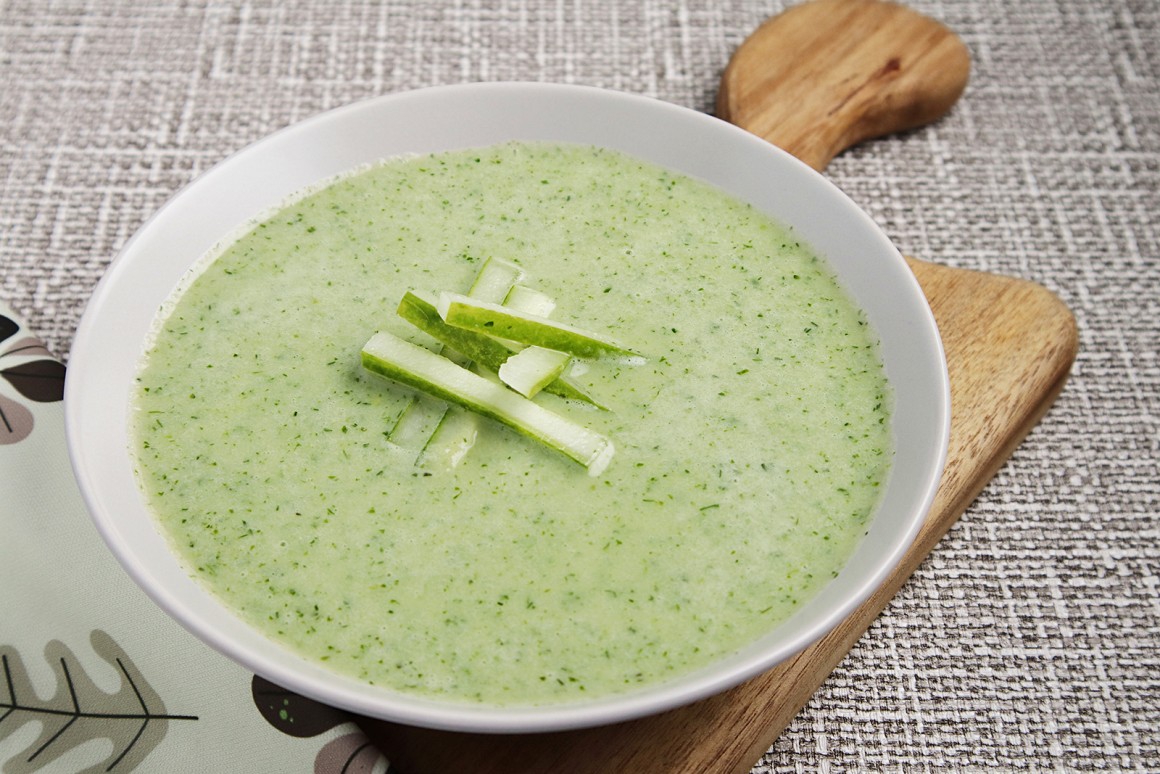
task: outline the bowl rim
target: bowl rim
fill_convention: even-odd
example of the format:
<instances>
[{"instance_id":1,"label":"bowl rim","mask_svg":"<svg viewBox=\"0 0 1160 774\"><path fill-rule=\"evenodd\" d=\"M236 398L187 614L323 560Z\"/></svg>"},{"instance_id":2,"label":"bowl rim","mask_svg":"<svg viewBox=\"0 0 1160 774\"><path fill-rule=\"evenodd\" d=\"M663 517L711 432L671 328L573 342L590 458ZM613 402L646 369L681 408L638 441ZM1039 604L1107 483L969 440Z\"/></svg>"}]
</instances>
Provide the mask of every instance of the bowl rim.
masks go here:
<instances>
[{"instance_id":1,"label":"bowl rim","mask_svg":"<svg viewBox=\"0 0 1160 774\"><path fill-rule=\"evenodd\" d=\"M83 500L101 536L126 571L162 609L202 641L257 674L305 696L364 715L419 726L449 730L499 733L554 731L622 721L671 709L727 690L801 652L835 628L882 584L914 541L933 502L945 465L950 428L950 387L942 341L927 301L905 260L878 226L828 179L780 149L739 128L704 113L645 96L589 86L518 82L495 82L428 87L374 97L332 109L275 131L223 159L177 192L125 243L95 288L78 326L67 371L64 406L68 452ZM427 699L376 688L342 677L300 657L278 658L236 642L237 630L206 619L203 609L192 609L188 599L159 584L155 575L116 508L128 506L125 492L111 493L102 456L101 437L94 427L95 391L118 378L98 357L109 336L127 323L121 308L124 285L148 258L149 243L158 233L181 232L181 209L280 153L334 133L366 131L359 123L382 114L411 115L426 109L432 122L462 115L463 105L469 103L490 132L510 127L511 117L497 117L478 106L497 104L537 104L575 113L594 108L639 119L648 126L671 121L696 138L717 137L743 157L763 158L797 181L809 180L826 202L841 207L841 226L874 235L875 272L885 272L902 300L923 359L921 377L928 380L930 407L924 408L930 442L915 463L924 466L907 499L910 509L903 529L893 534L869 572L863 572L854 587L775 648L744 648L741 655L642 690L585 701L539 706L496 707ZM690 159L691 170L676 169L697 178L698 162ZM238 223L249 222L268 207L260 207ZM230 236L220 231L210 236L215 243ZM345 157L338 152L327 164L340 164ZM458 147L481 147L495 142L477 142ZM632 141L647 148L647 136ZM313 175L314 184L329 177ZM545 123L564 121L558 115Z\"/></svg>"}]
</instances>

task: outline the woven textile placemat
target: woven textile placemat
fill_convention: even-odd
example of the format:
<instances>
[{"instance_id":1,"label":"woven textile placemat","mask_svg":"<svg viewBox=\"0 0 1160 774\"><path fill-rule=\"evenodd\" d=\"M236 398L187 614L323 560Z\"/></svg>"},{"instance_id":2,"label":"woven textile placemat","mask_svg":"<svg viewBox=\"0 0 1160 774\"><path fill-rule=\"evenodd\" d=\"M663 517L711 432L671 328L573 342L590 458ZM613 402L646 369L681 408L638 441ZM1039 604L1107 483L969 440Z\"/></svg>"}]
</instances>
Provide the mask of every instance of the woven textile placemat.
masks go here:
<instances>
[{"instance_id":1,"label":"woven textile placemat","mask_svg":"<svg viewBox=\"0 0 1160 774\"><path fill-rule=\"evenodd\" d=\"M787 731L758 762L753 771L1160 771L1160 228L1160 5L1152 0L916 0L909 5L944 22L965 40L973 57L972 82L951 115L927 128L858 146L832 162L826 173L880 224L904 252L927 261L1033 279L1059 295L1077 317L1081 348L1070 381L1056 404ZM0 3L0 298L63 360L92 287L126 240L176 191L230 153L288 124L358 99L431 85L494 80L529 80L586 84L639 93L711 113L720 75L736 45L784 4L751 0L405 0L309 2L174 0L9 0ZM0 501L0 528L19 515ZM0 380L0 395L18 401L9 381ZM0 619L1 647L13 623Z\"/></svg>"}]
</instances>

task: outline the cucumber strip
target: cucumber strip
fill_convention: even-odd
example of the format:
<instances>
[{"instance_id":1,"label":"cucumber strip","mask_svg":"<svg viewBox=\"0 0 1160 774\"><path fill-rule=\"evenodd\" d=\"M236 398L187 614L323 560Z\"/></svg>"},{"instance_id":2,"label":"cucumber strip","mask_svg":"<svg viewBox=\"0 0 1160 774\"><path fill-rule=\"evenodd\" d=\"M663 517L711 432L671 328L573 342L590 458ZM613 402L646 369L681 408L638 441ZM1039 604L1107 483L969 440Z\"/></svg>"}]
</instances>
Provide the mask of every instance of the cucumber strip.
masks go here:
<instances>
[{"instance_id":1,"label":"cucumber strip","mask_svg":"<svg viewBox=\"0 0 1160 774\"><path fill-rule=\"evenodd\" d=\"M509 357L499 368L498 375L502 382L526 397L531 398L559 377L571 360L572 355L532 345Z\"/></svg>"},{"instance_id":2,"label":"cucumber strip","mask_svg":"<svg viewBox=\"0 0 1160 774\"><path fill-rule=\"evenodd\" d=\"M456 406L450 406L441 419L438 426L431 435L416 463L421 468L445 471L453 469L459 465L474 445L477 438L479 426L479 415Z\"/></svg>"},{"instance_id":3,"label":"cucumber strip","mask_svg":"<svg viewBox=\"0 0 1160 774\"><path fill-rule=\"evenodd\" d=\"M401 300L398 309L398 314L424 332L475 362L492 371L498 371L505 361L514 354L514 350L489 336L447 325L440 316L434 303L409 290ZM599 408L605 408L573 382L561 376L546 387L544 391L563 398L583 401Z\"/></svg>"},{"instance_id":4,"label":"cucumber strip","mask_svg":"<svg viewBox=\"0 0 1160 774\"><path fill-rule=\"evenodd\" d=\"M515 265L497 258L488 258L481 267L467 295L473 298L492 303L501 303L511 291L514 285L523 279L524 271Z\"/></svg>"},{"instance_id":5,"label":"cucumber strip","mask_svg":"<svg viewBox=\"0 0 1160 774\"><path fill-rule=\"evenodd\" d=\"M584 465L591 476L599 476L614 456L614 446L609 439L539 405L502 386L458 366L444 357L385 332L378 332L368 341L362 351L362 365L368 370L500 422Z\"/></svg>"},{"instance_id":6,"label":"cucumber strip","mask_svg":"<svg viewBox=\"0 0 1160 774\"><path fill-rule=\"evenodd\" d=\"M639 354L602 335L542 317L521 312L497 304L479 301L460 294L445 291L440 294L437 309L442 319L449 325L497 337L564 352L583 358L596 358L612 356L639 360Z\"/></svg>"},{"instance_id":7,"label":"cucumber strip","mask_svg":"<svg viewBox=\"0 0 1160 774\"><path fill-rule=\"evenodd\" d=\"M549 317L556 307L556 301L546 294L522 285L515 284L511 288L502 302L503 306L521 312L542 317ZM515 341L500 339L496 339L515 352L525 348L525 345Z\"/></svg>"},{"instance_id":8,"label":"cucumber strip","mask_svg":"<svg viewBox=\"0 0 1160 774\"><path fill-rule=\"evenodd\" d=\"M409 448L422 450L415 460L416 466L428 469L449 470L457 466L472 448L477 436L478 416L423 395L420 401L411 404L400 419L416 425ZM452 362L464 368L474 367L471 361L455 353L441 353ZM394 440L393 431L388 439Z\"/></svg>"},{"instance_id":9,"label":"cucumber strip","mask_svg":"<svg viewBox=\"0 0 1160 774\"><path fill-rule=\"evenodd\" d=\"M512 287L501 305L516 311L545 318L550 317L556 306L555 300L543 292L518 284ZM523 350L526 346L518 342L500 339L515 351Z\"/></svg>"},{"instance_id":10,"label":"cucumber strip","mask_svg":"<svg viewBox=\"0 0 1160 774\"><path fill-rule=\"evenodd\" d=\"M414 397L403 411L388 435L389 440L400 447L416 451L422 450L428 443L429 439L441 422L448 408L445 402L422 394Z\"/></svg>"},{"instance_id":11,"label":"cucumber strip","mask_svg":"<svg viewBox=\"0 0 1160 774\"><path fill-rule=\"evenodd\" d=\"M504 306L521 312L542 317L550 317L556 306L555 300L540 291L516 284L509 291L503 301Z\"/></svg>"}]
</instances>

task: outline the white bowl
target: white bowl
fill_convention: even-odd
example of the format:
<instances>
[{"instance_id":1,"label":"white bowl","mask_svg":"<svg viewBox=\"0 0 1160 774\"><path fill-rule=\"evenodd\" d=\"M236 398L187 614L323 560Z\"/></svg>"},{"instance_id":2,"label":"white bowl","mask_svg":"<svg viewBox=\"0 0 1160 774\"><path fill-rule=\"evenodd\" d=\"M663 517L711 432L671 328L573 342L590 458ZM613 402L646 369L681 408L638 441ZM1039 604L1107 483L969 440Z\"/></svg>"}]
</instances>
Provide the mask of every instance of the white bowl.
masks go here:
<instances>
[{"instance_id":1,"label":"white bowl","mask_svg":"<svg viewBox=\"0 0 1160 774\"><path fill-rule=\"evenodd\" d=\"M647 98L583 87L534 84L480 84L426 89L377 98L326 113L276 133L227 159L176 195L127 244L96 289L77 332L68 370L65 405L69 450L79 485L100 533L131 576L165 610L199 638L256 673L298 693L362 714L420 726L468 731L531 732L604 724L658 712L722 691L768 669L822 637L866 599L896 565L914 537L932 501L945 459L950 413L949 384L940 338L925 298L903 258L871 220L825 178L781 150L736 127L700 113ZM558 706L493 708L418 698L381 689L335 673L279 647L241 621L185 573L143 502L132 470L128 432L128 406L134 375L156 312L189 267L242 224L309 185L382 157L488 145L517 139L586 143L616 149L713 183L790 226L830 264L880 336L887 374L895 393L895 466L870 530L842 573L793 617L741 652L692 674L629 694Z\"/></svg>"}]
</instances>

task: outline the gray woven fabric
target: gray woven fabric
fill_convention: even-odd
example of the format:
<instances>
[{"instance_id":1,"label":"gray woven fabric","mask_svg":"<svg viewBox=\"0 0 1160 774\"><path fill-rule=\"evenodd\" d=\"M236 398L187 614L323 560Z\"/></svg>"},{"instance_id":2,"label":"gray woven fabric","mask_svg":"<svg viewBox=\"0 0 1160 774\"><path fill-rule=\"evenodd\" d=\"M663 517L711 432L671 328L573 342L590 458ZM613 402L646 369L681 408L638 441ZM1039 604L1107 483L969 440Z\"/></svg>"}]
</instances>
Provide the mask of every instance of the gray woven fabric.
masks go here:
<instances>
[{"instance_id":1,"label":"gray woven fabric","mask_svg":"<svg viewBox=\"0 0 1160 774\"><path fill-rule=\"evenodd\" d=\"M917 0L911 5L945 22L965 39L975 60L971 86L952 114L932 127L864 145L836 159L827 173L879 222L905 252L932 261L1032 279L1058 293L1077 315L1082 346L1070 383L1053 409L772 749L755 764L755 771L1160 770L1160 472L1160 83L1160 5L1151 0ZM719 76L735 46L782 4L755 0L443 0L224 3L211 0L4 0L0 2L0 293L58 353L66 353L84 304L110 259L150 214L183 185L238 148L294 121L361 98L429 85L485 80L538 80L608 86L710 112Z\"/></svg>"}]
</instances>

